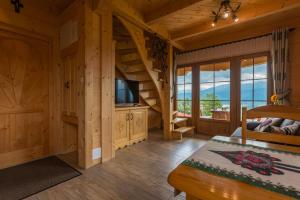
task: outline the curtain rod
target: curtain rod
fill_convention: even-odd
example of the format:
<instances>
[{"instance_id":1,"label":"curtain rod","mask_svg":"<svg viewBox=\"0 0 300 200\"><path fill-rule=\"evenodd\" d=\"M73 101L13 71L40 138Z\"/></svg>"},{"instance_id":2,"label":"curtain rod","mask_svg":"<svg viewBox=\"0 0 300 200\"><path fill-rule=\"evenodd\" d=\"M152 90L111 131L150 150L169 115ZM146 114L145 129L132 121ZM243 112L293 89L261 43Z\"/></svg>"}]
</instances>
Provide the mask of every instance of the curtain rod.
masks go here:
<instances>
[{"instance_id":1,"label":"curtain rod","mask_svg":"<svg viewBox=\"0 0 300 200\"><path fill-rule=\"evenodd\" d=\"M254 39L255 39L267 36L272 35L272 33L268 33L263 35L252 37L251 37L243 39L230 42L223 43L219 44L206 47L204 47L192 50L180 52L176 55L186 54L184 53L190 53L192 52L201 50L215 47L220 46L236 43L249 40ZM293 31L297 28L291 28L290 27L289 32L291 32Z\"/></svg>"}]
</instances>

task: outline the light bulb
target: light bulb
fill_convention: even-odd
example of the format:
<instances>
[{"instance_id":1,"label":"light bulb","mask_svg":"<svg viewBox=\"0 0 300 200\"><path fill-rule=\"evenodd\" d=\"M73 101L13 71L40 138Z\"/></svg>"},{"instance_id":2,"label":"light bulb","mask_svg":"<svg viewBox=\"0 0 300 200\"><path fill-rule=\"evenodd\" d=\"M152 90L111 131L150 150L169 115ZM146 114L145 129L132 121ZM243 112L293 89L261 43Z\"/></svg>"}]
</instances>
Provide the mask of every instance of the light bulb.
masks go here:
<instances>
[{"instance_id":1,"label":"light bulb","mask_svg":"<svg viewBox=\"0 0 300 200\"><path fill-rule=\"evenodd\" d=\"M216 25L214 22L210 25L213 27L217 26Z\"/></svg>"},{"instance_id":2,"label":"light bulb","mask_svg":"<svg viewBox=\"0 0 300 200\"><path fill-rule=\"evenodd\" d=\"M238 22L239 20L239 18L237 16L234 20L234 22Z\"/></svg>"},{"instance_id":3,"label":"light bulb","mask_svg":"<svg viewBox=\"0 0 300 200\"><path fill-rule=\"evenodd\" d=\"M229 17L230 13L227 11L225 11L223 15L223 16L225 19Z\"/></svg>"}]
</instances>

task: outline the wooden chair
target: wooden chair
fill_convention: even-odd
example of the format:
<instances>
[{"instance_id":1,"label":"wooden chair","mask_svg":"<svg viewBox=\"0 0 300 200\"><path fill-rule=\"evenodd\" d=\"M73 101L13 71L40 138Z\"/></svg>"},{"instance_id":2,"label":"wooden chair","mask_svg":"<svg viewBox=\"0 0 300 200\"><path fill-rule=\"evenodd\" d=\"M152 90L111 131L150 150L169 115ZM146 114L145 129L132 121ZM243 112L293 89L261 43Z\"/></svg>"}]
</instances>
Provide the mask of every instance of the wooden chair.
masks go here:
<instances>
[{"instance_id":1,"label":"wooden chair","mask_svg":"<svg viewBox=\"0 0 300 200\"><path fill-rule=\"evenodd\" d=\"M247 130L247 119L268 118L268 117L275 118L292 119L290 120L300 121L300 109L295 107L279 105L268 105L270 106L265 106L254 108L256 109L247 110L247 108L243 108L242 111L242 139L244 140L248 139L252 139L269 142L273 142L300 146L300 136L284 135L285 134L271 133L259 132L255 131Z\"/></svg>"}]
</instances>

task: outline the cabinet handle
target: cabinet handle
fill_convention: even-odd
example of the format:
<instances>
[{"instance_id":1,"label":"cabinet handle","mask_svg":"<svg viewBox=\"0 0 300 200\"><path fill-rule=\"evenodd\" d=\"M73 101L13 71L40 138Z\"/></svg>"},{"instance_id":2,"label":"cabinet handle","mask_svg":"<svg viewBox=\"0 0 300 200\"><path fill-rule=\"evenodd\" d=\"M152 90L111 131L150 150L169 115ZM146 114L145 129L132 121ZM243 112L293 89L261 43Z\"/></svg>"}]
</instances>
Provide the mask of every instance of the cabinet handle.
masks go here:
<instances>
[{"instance_id":1,"label":"cabinet handle","mask_svg":"<svg viewBox=\"0 0 300 200\"><path fill-rule=\"evenodd\" d=\"M129 113L126 113L126 121L129 121Z\"/></svg>"},{"instance_id":2,"label":"cabinet handle","mask_svg":"<svg viewBox=\"0 0 300 200\"><path fill-rule=\"evenodd\" d=\"M131 120L133 120L133 113L131 113Z\"/></svg>"}]
</instances>

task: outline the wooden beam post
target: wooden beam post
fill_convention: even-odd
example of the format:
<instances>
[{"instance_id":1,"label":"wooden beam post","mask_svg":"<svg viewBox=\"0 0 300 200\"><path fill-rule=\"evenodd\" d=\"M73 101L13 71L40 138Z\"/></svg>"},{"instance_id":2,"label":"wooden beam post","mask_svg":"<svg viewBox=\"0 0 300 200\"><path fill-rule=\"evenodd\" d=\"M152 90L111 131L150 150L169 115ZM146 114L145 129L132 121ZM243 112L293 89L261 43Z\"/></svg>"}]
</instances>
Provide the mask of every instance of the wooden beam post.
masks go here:
<instances>
[{"instance_id":1,"label":"wooden beam post","mask_svg":"<svg viewBox=\"0 0 300 200\"><path fill-rule=\"evenodd\" d=\"M168 46L168 58L167 63L168 61L167 78L168 82L164 87L163 96L162 100L163 100L162 112L164 125L164 138L167 139L172 139L172 125L171 123L173 119L172 113L173 115L173 100L172 98L173 92L173 47L170 43Z\"/></svg>"}]
</instances>

